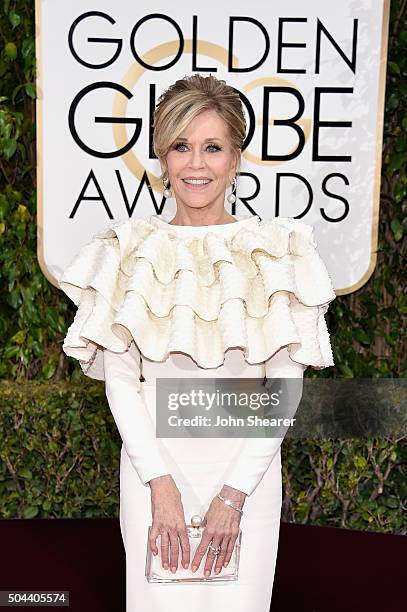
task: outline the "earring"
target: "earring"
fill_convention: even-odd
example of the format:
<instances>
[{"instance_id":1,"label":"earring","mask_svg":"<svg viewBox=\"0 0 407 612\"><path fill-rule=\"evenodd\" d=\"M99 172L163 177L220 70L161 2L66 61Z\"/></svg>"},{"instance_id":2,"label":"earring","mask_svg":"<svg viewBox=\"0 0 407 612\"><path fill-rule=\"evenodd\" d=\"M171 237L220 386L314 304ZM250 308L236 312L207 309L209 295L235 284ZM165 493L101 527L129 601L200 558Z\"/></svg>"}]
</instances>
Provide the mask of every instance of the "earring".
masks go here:
<instances>
[{"instance_id":1,"label":"earring","mask_svg":"<svg viewBox=\"0 0 407 612\"><path fill-rule=\"evenodd\" d=\"M170 188L169 187L169 179L165 177L165 178L162 179L164 187L165 187L163 194L166 199L167 197L167 199L172 197L172 192Z\"/></svg>"},{"instance_id":2,"label":"earring","mask_svg":"<svg viewBox=\"0 0 407 612\"><path fill-rule=\"evenodd\" d=\"M230 204L232 204L236 202L236 196L234 192L236 191L237 183L236 177L234 177L232 181L232 192L228 195L227 200Z\"/></svg>"}]
</instances>

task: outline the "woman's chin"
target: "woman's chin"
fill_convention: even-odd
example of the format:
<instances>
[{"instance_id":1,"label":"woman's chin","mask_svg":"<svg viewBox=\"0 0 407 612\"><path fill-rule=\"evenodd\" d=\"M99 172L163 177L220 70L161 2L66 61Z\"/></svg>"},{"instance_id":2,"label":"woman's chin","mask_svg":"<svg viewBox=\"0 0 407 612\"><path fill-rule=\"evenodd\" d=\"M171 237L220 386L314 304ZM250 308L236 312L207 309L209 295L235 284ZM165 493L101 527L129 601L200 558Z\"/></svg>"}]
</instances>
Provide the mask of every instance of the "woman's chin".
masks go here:
<instances>
[{"instance_id":1,"label":"woman's chin","mask_svg":"<svg viewBox=\"0 0 407 612\"><path fill-rule=\"evenodd\" d=\"M214 196L208 193L199 193L187 192L183 191L183 192L175 195L176 202L180 202L192 208L206 206L214 200Z\"/></svg>"}]
</instances>

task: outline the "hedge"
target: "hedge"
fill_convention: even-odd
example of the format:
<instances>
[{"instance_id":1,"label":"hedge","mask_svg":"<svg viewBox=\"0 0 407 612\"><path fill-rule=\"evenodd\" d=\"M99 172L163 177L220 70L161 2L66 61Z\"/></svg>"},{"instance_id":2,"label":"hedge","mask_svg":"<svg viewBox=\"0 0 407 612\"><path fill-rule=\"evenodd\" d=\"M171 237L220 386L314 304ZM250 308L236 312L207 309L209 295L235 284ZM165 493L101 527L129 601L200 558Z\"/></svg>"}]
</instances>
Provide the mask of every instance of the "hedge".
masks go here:
<instances>
[{"instance_id":1,"label":"hedge","mask_svg":"<svg viewBox=\"0 0 407 612\"><path fill-rule=\"evenodd\" d=\"M103 383L88 379L85 383L29 381L18 386L8 381L0 382L0 430L4 432L0 468L0 514L3 518L82 517L117 517L119 489L118 471L121 442L105 398ZM406 447L374 438L366 440L283 440L283 471L285 493L283 503L283 520L318 525L329 525L357 529L372 529L383 532L407 533L402 504L407 496L407 485L403 471L407 458Z\"/></svg>"},{"instance_id":2,"label":"hedge","mask_svg":"<svg viewBox=\"0 0 407 612\"><path fill-rule=\"evenodd\" d=\"M0 23L3 45L0 58L0 314L1 444L1 516L116 516L118 509L117 473L119 440L103 396L103 384L86 381L76 361L66 358L61 349L63 339L75 313L74 305L42 275L36 256L36 193L35 56L34 2L4 0ZM351 295L339 296L331 305L327 318L336 367L321 371L307 370L306 377L406 377L405 315L407 310L406 296L403 290L405 275L407 215L406 133L407 129L407 32L404 26L406 1L392 0L391 10L377 266L367 283ZM406 464L406 441L355 440L284 442L285 520L349 526L355 528L402 532L402 507L400 501L406 493L401 476Z\"/></svg>"}]
</instances>

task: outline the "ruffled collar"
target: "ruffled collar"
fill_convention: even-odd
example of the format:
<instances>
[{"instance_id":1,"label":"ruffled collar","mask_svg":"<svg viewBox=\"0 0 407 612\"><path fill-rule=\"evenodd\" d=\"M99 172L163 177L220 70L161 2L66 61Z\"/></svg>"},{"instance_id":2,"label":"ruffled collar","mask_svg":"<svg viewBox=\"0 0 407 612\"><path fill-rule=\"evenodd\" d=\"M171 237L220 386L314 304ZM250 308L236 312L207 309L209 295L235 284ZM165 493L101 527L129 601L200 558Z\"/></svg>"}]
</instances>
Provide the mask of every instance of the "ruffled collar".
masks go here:
<instances>
[{"instance_id":1,"label":"ruffled collar","mask_svg":"<svg viewBox=\"0 0 407 612\"><path fill-rule=\"evenodd\" d=\"M214 226L180 226L168 224L168 219L153 215L146 219L131 219L106 228L81 249L60 280L60 287L78 306L76 317L67 334L63 347L66 354L79 359L84 372L94 378L104 380L102 349L123 352L133 340L144 357L154 361L165 361L171 352L181 352L190 356L201 368L216 368L224 363L225 353L229 348L241 348L248 364L262 363L286 345L293 360L320 369L334 364L324 315L335 295L330 277L316 247L312 226L290 217L259 221L258 217L241 217L235 222Z\"/></svg>"}]
</instances>

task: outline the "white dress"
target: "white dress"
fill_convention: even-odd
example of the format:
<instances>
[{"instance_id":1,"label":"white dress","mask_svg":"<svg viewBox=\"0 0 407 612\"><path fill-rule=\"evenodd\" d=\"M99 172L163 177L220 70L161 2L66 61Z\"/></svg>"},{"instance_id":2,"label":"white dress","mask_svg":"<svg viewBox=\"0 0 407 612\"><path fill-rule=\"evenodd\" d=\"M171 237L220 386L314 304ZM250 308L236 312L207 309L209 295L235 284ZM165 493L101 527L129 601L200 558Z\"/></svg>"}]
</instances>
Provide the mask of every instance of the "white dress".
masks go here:
<instances>
[{"instance_id":1,"label":"white dress","mask_svg":"<svg viewBox=\"0 0 407 612\"><path fill-rule=\"evenodd\" d=\"M63 344L65 353L79 360L84 374L105 382L108 402L123 441L120 465L120 526L126 553L126 612L176 612L185 607L195 612L214 612L220 609L232 609L238 612L269 612L277 553L282 496L280 438L155 438L155 395L157 378L186 377L207 377L302 378L307 365L319 369L334 365L328 332L324 316L335 295L329 275L317 251L312 226L287 217L262 222L256 217L237 217L237 223L197 227L169 225L167 217L152 215L149 220L134 219L111 226L84 246L61 277L60 286L79 308ZM152 524L149 479L171 473L180 491L187 524L193 514L204 515L213 497L226 484L247 493L241 520L242 540L238 582L191 584L149 584L144 576L148 526Z\"/></svg>"}]
</instances>

